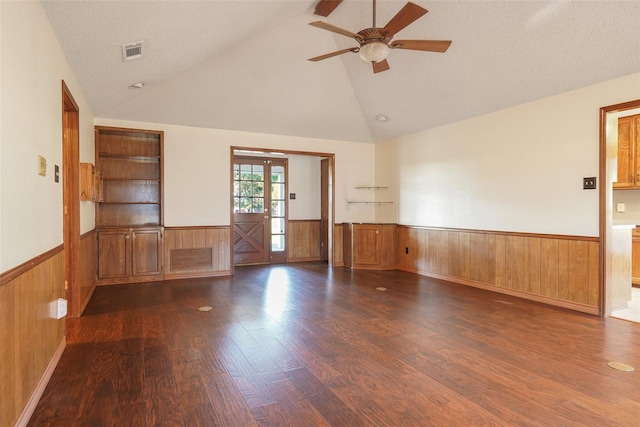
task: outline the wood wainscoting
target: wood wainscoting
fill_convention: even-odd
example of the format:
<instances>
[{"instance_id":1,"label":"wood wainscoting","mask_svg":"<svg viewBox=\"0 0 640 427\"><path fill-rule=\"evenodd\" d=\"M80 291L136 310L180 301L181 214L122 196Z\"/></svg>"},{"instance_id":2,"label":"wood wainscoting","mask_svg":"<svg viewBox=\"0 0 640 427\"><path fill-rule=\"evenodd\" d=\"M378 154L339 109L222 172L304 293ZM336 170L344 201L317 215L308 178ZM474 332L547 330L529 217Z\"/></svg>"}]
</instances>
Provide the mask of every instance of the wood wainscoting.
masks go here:
<instances>
[{"instance_id":1,"label":"wood wainscoting","mask_svg":"<svg viewBox=\"0 0 640 427\"><path fill-rule=\"evenodd\" d=\"M319 220L290 220L287 222L288 226L287 237L288 250L287 261L292 262L317 261L321 260L321 238L320 233L321 225L321 221Z\"/></svg>"},{"instance_id":2,"label":"wood wainscoting","mask_svg":"<svg viewBox=\"0 0 640 427\"><path fill-rule=\"evenodd\" d=\"M591 314L599 315L599 240L595 237L587 237L499 232L403 226L398 226L397 253L398 269L503 293Z\"/></svg>"},{"instance_id":3,"label":"wood wainscoting","mask_svg":"<svg viewBox=\"0 0 640 427\"><path fill-rule=\"evenodd\" d=\"M69 312L70 317L77 317L81 316L89 301L95 289L97 281L97 234L95 229L82 235L80 241L80 254L79 259L81 264L79 269L80 273L79 281L76 285L77 289L76 294L79 300L77 305L74 305L74 310Z\"/></svg>"},{"instance_id":4,"label":"wood wainscoting","mask_svg":"<svg viewBox=\"0 0 640 427\"><path fill-rule=\"evenodd\" d=\"M189 278L231 275L231 252L230 226L208 226L206 227L165 227L164 243L165 249L165 279Z\"/></svg>"},{"instance_id":5,"label":"wood wainscoting","mask_svg":"<svg viewBox=\"0 0 640 427\"><path fill-rule=\"evenodd\" d=\"M333 247L333 267L344 267L344 254L343 250L344 228L342 223L334 224Z\"/></svg>"},{"instance_id":6,"label":"wood wainscoting","mask_svg":"<svg viewBox=\"0 0 640 427\"><path fill-rule=\"evenodd\" d=\"M65 347L65 318L58 320L53 318L50 311L51 303L60 298L65 298L64 277L64 253L62 245L19 266L0 275L0 426L25 425L34 409Z\"/></svg>"}]
</instances>

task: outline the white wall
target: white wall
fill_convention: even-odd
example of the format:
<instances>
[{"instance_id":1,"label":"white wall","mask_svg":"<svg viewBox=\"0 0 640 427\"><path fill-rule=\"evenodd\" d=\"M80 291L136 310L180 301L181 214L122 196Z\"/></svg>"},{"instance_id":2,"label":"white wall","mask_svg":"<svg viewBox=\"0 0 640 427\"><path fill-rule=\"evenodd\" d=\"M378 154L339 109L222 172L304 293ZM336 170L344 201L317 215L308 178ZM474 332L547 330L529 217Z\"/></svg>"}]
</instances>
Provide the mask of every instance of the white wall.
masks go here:
<instances>
[{"instance_id":1,"label":"white wall","mask_svg":"<svg viewBox=\"0 0 640 427\"><path fill-rule=\"evenodd\" d=\"M374 158L375 146L371 144L303 138L191 127L163 124L126 121L96 118L95 125L164 130L165 226L186 226L229 225L231 212L230 203L230 146L243 147L335 154L335 222L369 222L374 220L375 208L370 205L352 205L346 202L356 198L356 185L371 185L374 181Z\"/></svg>"},{"instance_id":2,"label":"white wall","mask_svg":"<svg viewBox=\"0 0 640 427\"><path fill-rule=\"evenodd\" d=\"M581 89L379 144L376 149L378 160L395 151L397 180L394 187L398 200L398 221L403 224L414 225L590 236L598 236L598 190L582 190L582 178L599 175L599 108L605 106L640 98L640 73Z\"/></svg>"},{"instance_id":3,"label":"white wall","mask_svg":"<svg viewBox=\"0 0 640 427\"><path fill-rule=\"evenodd\" d=\"M63 243L62 204L62 182L54 183L54 165L62 166L62 97L61 80L65 81L80 109L80 159L93 160L93 116L71 71L45 14L39 2L2 2L0 4L0 33L1 47L0 76L1 80L0 181L0 272L5 271ZM81 232L94 229L93 203L83 203L81 209ZM39 154L47 159L47 176L38 176L37 160Z\"/></svg>"},{"instance_id":4,"label":"white wall","mask_svg":"<svg viewBox=\"0 0 640 427\"><path fill-rule=\"evenodd\" d=\"M296 194L296 200L289 200L288 207L289 208L288 217L291 220L319 220L321 216L321 208L320 177L321 171L320 167L321 157L290 155L292 156L288 156L288 192Z\"/></svg>"}]
</instances>

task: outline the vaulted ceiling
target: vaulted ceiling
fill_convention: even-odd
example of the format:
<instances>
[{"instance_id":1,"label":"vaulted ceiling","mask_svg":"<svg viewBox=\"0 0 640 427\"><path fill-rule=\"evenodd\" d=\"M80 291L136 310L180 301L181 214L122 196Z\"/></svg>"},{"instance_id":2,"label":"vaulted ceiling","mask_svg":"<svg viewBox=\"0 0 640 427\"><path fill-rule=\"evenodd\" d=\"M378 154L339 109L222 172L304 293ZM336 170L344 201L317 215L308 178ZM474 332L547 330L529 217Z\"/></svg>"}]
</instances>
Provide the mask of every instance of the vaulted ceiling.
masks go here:
<instances>
[{"instance_id":1,"label":"vaulted ceiling","mask_svg":"<svg viewBox=\"0 0 640 427\"><path fill-rule=\"evenodd\" d=\"M640 71L640 1L413 1L430 11L397 34L396 39L442 39L454 41L446 54L393 49L387 58L392 69L377 74L356 54L351 52L319 62L309 62L307 58L358 45L353 39L307 25L320 19L353 32L372 26L372 1L345 0L326 18L312 14L318 0L200 1L41 1L94 116L98 117L295 136L374 143L450 123ZM401 0L378 0L377 5L377 27L383 27L407 1ZM144 40L142 58L123 62L121 45ZM376 121L377 114L389 116L389 122ZM145 82L142 89L129 89L135 82Z\"/></svg>"}]
</instances>

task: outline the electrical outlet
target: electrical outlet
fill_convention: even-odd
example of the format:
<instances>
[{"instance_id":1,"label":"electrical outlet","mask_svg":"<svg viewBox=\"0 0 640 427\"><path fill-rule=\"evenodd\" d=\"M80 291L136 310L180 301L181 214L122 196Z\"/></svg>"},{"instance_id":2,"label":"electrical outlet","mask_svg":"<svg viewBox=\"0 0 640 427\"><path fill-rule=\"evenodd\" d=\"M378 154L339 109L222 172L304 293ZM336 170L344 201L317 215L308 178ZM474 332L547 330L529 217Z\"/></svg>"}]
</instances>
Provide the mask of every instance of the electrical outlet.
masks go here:
<instances>
[{"instance_id":1,"label":"electrical outlet","mask_svg":"<svg viewBox=\"0 0 640 427\"><path fill-rule=\"evenodd\" d=\"M596 177L586 177L584 178L583 179L583 189L596 189Z\"/></svg>"},{"instance_id":2,"label":"electrical outlet","mask_svg":"<svg viewBox=\"0 0 640 427\"><path fill-rule=\"evenodd\" d=\"M620 213L625 211L626 210L625 203L617 203L616 207L616 211Z\"/></svg>"},{"instance_id":3,"label":"electrical outlet","mask_svg":"<svg viewBox=\"0 0 640 427\"><path fill-rule=\"evenodd\" d=\"M50 303L49 308L50 306L50 317L56 319L61 319L67 316L67 300L62 298L58 298Z\"/></svg>"}]
</instances>

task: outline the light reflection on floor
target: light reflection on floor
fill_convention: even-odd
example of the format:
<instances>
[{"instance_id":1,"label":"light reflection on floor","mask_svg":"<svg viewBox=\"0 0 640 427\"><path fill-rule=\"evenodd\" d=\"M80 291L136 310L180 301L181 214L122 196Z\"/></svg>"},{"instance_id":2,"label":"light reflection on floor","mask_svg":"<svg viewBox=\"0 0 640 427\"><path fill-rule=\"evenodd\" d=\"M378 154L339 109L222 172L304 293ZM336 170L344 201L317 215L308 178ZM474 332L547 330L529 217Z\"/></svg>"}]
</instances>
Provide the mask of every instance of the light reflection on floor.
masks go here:
<instances>
[{"instance_id":1,"label":"light reflection on floor","mask_svg":"<svg viewBox=\"0 0 640 427\"><path fill-rule=\"evenodd\" d=\"M270 270L266 286L265 297L265 303L264 308L267 313L277 320L281 317L282 314L287 308L289 298L290 284L290 280L287 268L274 268Z\"/></svg>"},{"instance_id":2,"label":"light reflection on floor","mask_svg":"<svg viewBox=\"0 0 640 427\"><path fill-rule=\"evenodd\" d=\"M622 309L614 310L611 315L611 317L627 320L640 323L640 310L633 310L629 308L624 308ZM640 288L635 288L635 286L632 290L632 301L640 304Z\"/></svg>"}]
</instances>

